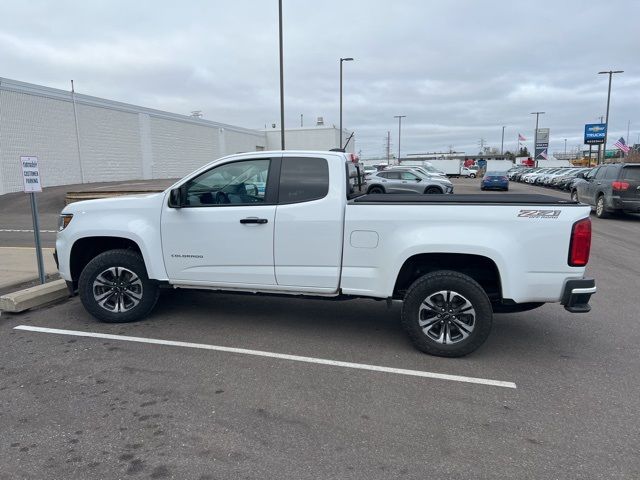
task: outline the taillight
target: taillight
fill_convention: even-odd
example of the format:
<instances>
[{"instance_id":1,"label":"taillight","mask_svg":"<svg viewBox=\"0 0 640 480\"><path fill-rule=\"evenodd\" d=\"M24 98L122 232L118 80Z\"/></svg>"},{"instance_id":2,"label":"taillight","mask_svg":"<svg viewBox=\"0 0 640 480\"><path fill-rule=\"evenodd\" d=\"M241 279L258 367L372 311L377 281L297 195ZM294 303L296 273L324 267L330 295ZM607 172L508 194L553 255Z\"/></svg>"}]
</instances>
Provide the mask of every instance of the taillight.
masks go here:
<instances>
[{"instance_id":1,"label":"taillight","mask_svg":"<svg viewBox=\"0 0 640 480\"><path fill-rule=\"evenodd\" d=\"M612 181L612 186L613 190L619 190L623 191L628 189L630 185L629 183L620 181L614 181L613 183Z\"/></svg>"},{"instance_id":2,"label":"taillight","mask_svg":"<svg viewBox=\"0 0 640 480\"><path fill-rule=\"evenodd\" d=\"M569 266L578 267L586 266L589 260L591 241L591 234L592 230L591 225L591 221L588 217L575 223L572 228L568 262Z\"/></svg>"}]
</instances>

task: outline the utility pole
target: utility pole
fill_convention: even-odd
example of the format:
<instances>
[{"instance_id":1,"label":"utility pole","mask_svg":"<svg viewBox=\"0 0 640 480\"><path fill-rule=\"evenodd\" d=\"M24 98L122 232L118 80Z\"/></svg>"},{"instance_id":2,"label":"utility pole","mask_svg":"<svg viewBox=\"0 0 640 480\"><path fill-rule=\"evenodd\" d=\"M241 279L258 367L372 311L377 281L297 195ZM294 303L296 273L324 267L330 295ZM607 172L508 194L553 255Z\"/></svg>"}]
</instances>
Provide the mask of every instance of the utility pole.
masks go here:
<instances>
[{"instance_id":1,"label":"utility pole","mask_svg":"<svg viewBox=\"0 0 640 480\"><path fill-rule=\"evenodd\" d=\"M338 148L342 149L343 147L342 143L343 135L342 110L343 112L343 62L348 61L353 61L354 59L350 57L345 58L340 58L340 82L339 105L339 124L340 132L339 136L340 140L340 144Z\"/></svg>"},{"instance_id":2,"label":"utility pole","mask_svg":"<svg viewBox=\"0 0 640 480\"><path fill-rule=\"evenodd\" d=\"M300 127L303 127L303 114L300 114Z\"/></svg>"},{"instance_id":3,"label":"utility pole","mask_svg":"<svg viewBox=\"0 0 640 480\"><path fill-rule=\"evenodd\" d=\"M605 120L606 127L603 148L603 157L606 157L606 149L608 133L609 123L609 113L611 90L612 78L613 74L619 73L623 73L623 71L615 71L609 70L611 71L602 71L597 74L609 74L608 89L607 99L606 116L606 122ZM599 162L604 164L604 158Z\"/></svg>"},{"instance_id":4,"label":"utility pole","mask_svg":"<svg viewBox=\"0 0 640 480\"><path fill-rule=\"evenodd\" d=\"M486 143L486 140L482 137L481 137L478 142L478 144L480 147L480 153L483 154L484 152L484 147Z\"/></svg>"},{"instance_id":5,"label":"utility pole","mask_svg":"<svg viewBox=\"0 0 640 480\"><path fill-rule=\"evenodd\" d=\"M386 148L386 150L387 164L390 165L390 131L387 131Z\"/></svg>"},{"instance_id":6,"label":"utility pole","mask_svg":"<svg viewBox=\"0 0 640 480\"><path fill-rule=\"evenodd\" d=\"M394 118L398 118L399 125L399 129L398 148L398 164L400 164L401 144L401 124L402 118L406 118L406 115L398 115L394 116Z\"/></svg>"},{"instance_id":7,"label":"utility pole","mask_svg":"<svg viewBox=\"0 0 640 480\"><path fill-rule=\"evenodd\" d=\"M280 65L279 63L280 73L280 103L281 139L281 149L285 151L285 141L284 108L284 91L283 68L283 38L282 15L282 0L279 0L279 57Z\"/></svg>"},{"instance_id":8,"label":"utility pole","mask_svg":"<svg viewBox=\"0 0 640 480\"><path fill-rule=\"evenodd\" d=\"M601 151L601 144L598 144L597 155L596 161L596 165L598 165L600 163ZM600 116L599 118L600 124L604 123L604 116Z\"/></svg>"},{"instance_id":9,"label":"utility pole","mask_svg":"<svg viewBox=\"0 0 640 480\"><path fill-rule=\"evenodd\" d=\"M537 139L539 120L539 115L544 114L546 113L541 111L537 111L535 112L531 112L532 116L534 113L536 116L536 122L534 138L533 158L535 163L535 166L537 166L536 151Z\"/></svg>"},{"instance_id":10,"label":"utility pole","mask_svg":"<svg viewBox=\"0 0 640 480\"><path fill-rule=\"evenodd\" d=\"M81 179L81 183L85 184L85 179L83 171L82 159L81 154L81 146L79 129L77 111L74 85L74 81L72 78L71 83L71 92L73 108L74 115L74 119L76 135L76 140L78 152L79 168Z\"/></svg>"},{"instance_id":11,"label":"utility pole","mask_svg":"<svg viewBox=\"0 0 640 480\"><path fill-rule=\"evenodd\" d=\"M502 126L502 131L501 148L501 155L505 154L504 153L504 140L505 126Z\"/></svg>"},{"instance_id":12,"label":"utility pole","mask_svg":"<svg viewBox=\"0 0 640 480\"><path fill-rule=\"evenodd\" d=\"M565 137L564 142L564 152L565 158L566 160L567 148L567 140Z\"/></svg>"}]
</instances>

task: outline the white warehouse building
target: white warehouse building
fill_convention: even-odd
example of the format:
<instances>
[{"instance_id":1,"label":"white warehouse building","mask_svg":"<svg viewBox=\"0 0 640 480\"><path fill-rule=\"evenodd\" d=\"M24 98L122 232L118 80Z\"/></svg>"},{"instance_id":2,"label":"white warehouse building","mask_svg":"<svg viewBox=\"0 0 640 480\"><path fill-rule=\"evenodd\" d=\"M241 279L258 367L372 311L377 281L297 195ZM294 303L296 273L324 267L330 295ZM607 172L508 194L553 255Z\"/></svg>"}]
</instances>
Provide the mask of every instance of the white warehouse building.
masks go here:
<instances>
[{"instance_id":1,"label":"white warehouse building","mask_svg":"<svg viewBox=\"0 0 640 480\"><path fill-rule=\"evenodd\" d=\"M265 150L278 150L280 146L280 129L254 130L193 117L166 112L8 79L0 78L0 195L22 190L19 158L26 155L38 157L43 186L141 179L159 179L180 177L217 158L234 153ZM285 130L286 149L299 150L328 150L339 145L339 130L333 126L318 125L314 127L302 127ZM355 143L351 140L347 150L353 152ZM343 136L345 141L351 132L344 131Z\"/></svg>"}]
</instances>

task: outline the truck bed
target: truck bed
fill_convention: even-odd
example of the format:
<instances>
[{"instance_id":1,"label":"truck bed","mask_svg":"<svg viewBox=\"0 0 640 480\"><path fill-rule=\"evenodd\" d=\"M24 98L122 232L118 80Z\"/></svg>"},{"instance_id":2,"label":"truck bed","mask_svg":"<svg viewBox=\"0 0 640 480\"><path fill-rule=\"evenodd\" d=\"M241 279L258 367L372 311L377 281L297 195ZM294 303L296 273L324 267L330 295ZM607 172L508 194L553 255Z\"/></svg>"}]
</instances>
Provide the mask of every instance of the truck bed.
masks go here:
<instances>
[{"instance_id":1,"label":"truck bed","mask_svg":"<svg viewBox=\"0 0 640 480\"><path fill-rule=\"evenodd\" d=\"M349 203L354 204L421 204L425 203L432 204L478 204L485 205L489 204L508 205L560 205L564 206L579 205L579 202L568 199L561 199L549 195L537 194L492 194L487 194L374 194L370 194L359 196L351 200Z\"/></svg>"}]
</instances>

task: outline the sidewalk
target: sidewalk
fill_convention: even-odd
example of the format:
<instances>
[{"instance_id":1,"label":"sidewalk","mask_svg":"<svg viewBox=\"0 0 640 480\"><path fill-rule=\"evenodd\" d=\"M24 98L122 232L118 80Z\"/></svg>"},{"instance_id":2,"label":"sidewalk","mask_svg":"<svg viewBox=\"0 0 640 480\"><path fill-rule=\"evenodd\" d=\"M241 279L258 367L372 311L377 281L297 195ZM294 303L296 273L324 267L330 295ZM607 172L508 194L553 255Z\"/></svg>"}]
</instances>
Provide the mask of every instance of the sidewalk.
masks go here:
<instances>
[{"instance_id":1,"label":"sidewalk","mask_svg":"<svg viewBox=\"0 0 640 480\"><path fill-rule=\"evenodd\" d=\"M31 247L0 247L0 290L7 288L13 285L17 285L38 279L38 272L35 248ZM42 251L45 270L46 274L55 274L57 270L53 256L54 248L43 248Z\"/></svg>"}]
</instances>

